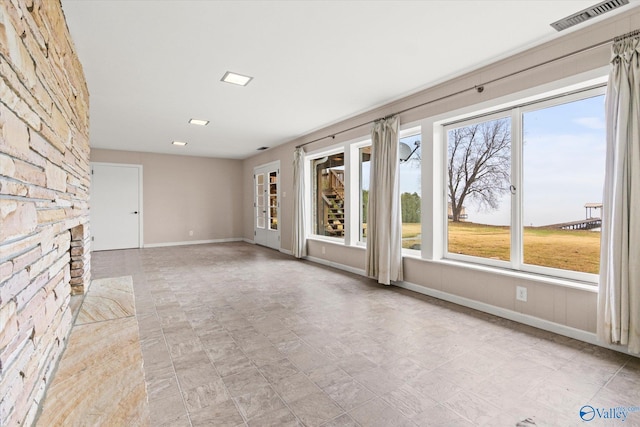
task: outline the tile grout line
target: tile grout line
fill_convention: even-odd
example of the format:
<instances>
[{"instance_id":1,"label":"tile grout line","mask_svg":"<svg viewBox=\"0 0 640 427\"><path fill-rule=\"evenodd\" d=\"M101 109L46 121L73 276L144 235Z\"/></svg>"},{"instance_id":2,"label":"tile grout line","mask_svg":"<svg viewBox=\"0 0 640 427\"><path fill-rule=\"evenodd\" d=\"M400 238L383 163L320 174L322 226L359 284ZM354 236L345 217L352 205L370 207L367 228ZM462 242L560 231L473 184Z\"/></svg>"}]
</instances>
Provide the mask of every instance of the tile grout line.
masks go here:
<instances>
[{"instance_id":1,"label":"tile grout line","mask_svg":"<svg viewBox=\"0 0 640 427\"><path fill-rule=\"evenodd\" d=\"M225 391L236 408L243 420L245 425L248 425L248 419L246 419L234 397L233 397L228 388L228 387L224 381L224 379L220 373L218 368L210 357L208 352L206 350L204 351L207 356L207 358L221 380L224 387ZM202 342L200 336L196 333L197 338L202 346ZM193 326L188 318L187 319L193 331ZM244 356L246 356L243 351ZM230 338L233 340L233 337Z\"/></svg>"},{"instance_id":2,"label":"tile grout line","mask_svg":"<svg viewBox=\"0 0 640 427\"><path fill-rule=\"evenodd\" d=\"M236 340L227 328L223 326L224 329L246 358L251 361L252 366L256 369L261 376L267 383L289 411L294 415L295 419L299 421L304 425L297 415L290 407L288 403L271 385L270 381L266 378L259 368L252 359L248 357L244 349L240 346ZM245 419L245 423L248 425L250 419L246 418L240 409L237 402L235 397L234 397L229 393L241 416ZM224 377L221 377L225 386L228 392L228 387L224 381ZM212 361L212 363L215 368L215 362ZM232 374L227 376L228 377L237 374Z\"/></svg>"},{"instance_id":3,"label":"tile grout line","mask_svg":"<svg viewBox=\"0 0 640 427\"><path fill-rule=\"evenodd\" d=\"M300 323L301 328L296 333L291 331L292 335L302 343L307 346L315 353L328 357L326 354L332 355L335 351L327 353L324 352L320 346L309 344L314 343L312 334L315 329L311 327L315 324L326 334L330 329L332 322L328 321L322 321L321 317L312 315L314 308L321 308L323 304L331 300L331 293L328 291L326 295L321 293L317 300L304 303L306 304L294 306L291 302L291 298L296 296L295 288L294 291L283 294L286 299L272 300L270 301L279 301L284 304L284 308L293 314L303 315L303 319L307 320L311 319L310 322L304 324ZM256 281L256 275L250 272L236 277L238 280L237 288L232 288L228 290L217 290L215 294L207 301L216 306L216 298L221 297L224 295L229 295L233 297L232 303L234 309L241 313L250 313L250 310L243 310L243 308L248 309L262 302L268 302L271 295L275 295L282 290L277 287L269 289L270 283L265 290L272 293L267 293L267 299L257 296L251 293L256 285L261 286L259 281ZM188 307L187 290L180 290L178 287L178 279L181 275L186 277L189 273L189 269L193 272L197 271L200 281L204 282L208 282L212 280L217 280L216 275L224 270L219 270L214 268L214 272L210 274L206 274L206 270L197 268L198 263L202 264L202 260L210 259L211 255L216 256L215 254L221 252L209 251L209 253L201 255L195 254L195 258L190 260L186 258L181 259L180 264L184 264L177 270L172 270L168 267L163 269L164 277L171 277L171 281L172 285L167 285L169 291L175 296L180 298L180 304L182 309ZM505 325L504 322L491 322L491 324L487 323L492 332L496 326L506 327L510 330L517 333L509 334L510 342L504 346L505 353L509 349L509 351L515 351L521 348L531 348L536 346L536 344L542 336L546 342L547 333L540 334L533 332L528 329L519 328L515 329L510 323ZM542 354L537 354L530 358L520 366L525 367L536 365L540 365L545 366L545 376L553 374L548 372L548 368L553 370L558 373L567 372L572 372L572 370L566 368L573 364L572 362L577 355L577 353L592 347L586 345L584 349L571 345L567 346L567 343L557 340L556 345L565 346L569 352L565 354L571 357L561 364L555 363L549 358L544 359ZM267 381L267 384L272 385L272 383L267 380L265 375L258 366L258 361L262 360L262 356L256 354L251 349L251 354L255 354L255 359L248 357L248 350L244 348L251 348L251 341L245 342L240 334L236 339L236 335L230 333L227 328L231 325L227 325L223 330L229 335L233 344L239 348L239 352L251 362L249 369L257 369L260 374L262 379ZM398 304L400 301L393 299L388 301L389 303L380 308L380 315L371 317L374 323L370 333L365 333L366 337L384 345L384 337L390 337L389 333L392 333L395 329L390 331L380 330L384 333L381 335L374 331L376 325L385 318L385 313L398 310ZM595 387L597 390L593 393L593 397L597 397L602 391L606 387L617 377L625 366L630 366L633 362L633 358L628 358L619 364L613 366L614 369L608 372L616 371L610 374L609 378L604 381L594 377L592 383L600 387ZM361 300L365 309L367 305L374 304L379 305L380 300L373 297L369 298L370 294L367 289L356 286L353 292L346 296L351 298L352 296L356 297L359 295L364 298ZM434 358L435 364L430 365L420 371L436 373L439 372L450 372L449 368L442 370L438 370L443 366L450 362L441 358ZM422 358L416 358L416 355L424 346L412 346L407 353L399 353L415 361L419 367L424 367L422 360L430 360L430 357ZM432 303L429 305L436 305L437 311L419 310L411 304L411 313L415 312L415 316L420 316L430 313L441 313L441 309L446 309L451 312L449 304L442 304ZM171 354L171 350L163 328L162 332L164 341L164 347L169 350L169 355L172 360L173 377L177 379L176 365ZM152 259L150 254L147 260L157 266L162 265L165 260L163 255L156 257L156 251ZM592 354L585 353L586 358L583 360L586 365L590 364L589 360L593 358L599 358L600 354ZM311 283L309 290L304 290L305 294L317 290L324 289L318 287L320 283ZM545 345L543 353L548 353L548 357L553 357L556 352L552 346L546 347ZM212 360L210 355L207 351L207 357L218 377L222 378L216 365ZM480 316L477 320L472 319L464 324L471 326L479 324L478 321L485 321L484 316ZM153 299L153 314L157 320L159 318L157 307L157 301ZM418 322L406 326L412 329L416 329L424 325L424 322ZM566 414L562 411L567 409L566 405L558 404L556 412L560 414ZM490 330L483 324L478 327L473 330L479 333ZM246 424L248 421L239 409L233 397L232 399L236 409L239 413ZM182 395L182 386L177 380L183 404L186 410L186 403L184 395ZM531 369L526 369L524 379L535 378L535 374L528 373ZM373 396L381 398L392 408L398 410L396 406L392 405L377 393L373 393ZM291 408L278 392L274 390L275 394L282 400L285 405L292 413ZM255 325L260 325L260 319L254 319L249 321L255 329ZM579 392L589 391L594 388L590 386L576 389ZM301 369L299 372L310 382L309 374ZM286 312L279 312L275 314L275 318L282 319ZM362 316L362 319L359 319L360 324L367 321L368 316ZM222 382L226 393L230 396L229 390L223 380ZM453 355L456 360L462 356L455 353L446 352ZM475 389L474 394L480 393L484 386ZM400 374L405 371L400 370L396 373L401 379L405 378ZM309 365L305 359L299 359L303 365ZM203 348L202 339L198 334L198 342ZM496 394L496 401L506 394ZM354 382L360 383L347 372L348 378L352 378ZM206 286L201 289L198 289L197 292L206 292ZM613 361L614 360L603 355L603 360ZM293 316L291 325L295 325L297 321ZM241 267L238 263L235 268L245 268L244 263ZM264 336L265 332L258 328L258 332ZM207 261L206 268L211 264L215 261ZM361 295L356 290L363 290L366 292ZM267 337L273 346L278 345ZM240 342L245 343L245 347L238 346ZM335 365L335 360L329 357L329 360ZM333 284L329 284L327 289L331 290ZM461 312L457 315L466 315L469 313ZM370 391L372 390L363 385L362 388ZM296 307L301 308L303 310L293 311ZM307 338L302 338L298 333L303 334ZM287 353L282 353L284 357L289 357ZM188 418L191 423L190 415L187 409ZM419 337L426 337L428 334L419 335ZM371 399L361 404L364 405L372 400ZM242 318L247 318L248 314L244 314ZM608 369L603 369L602 373L606 373ZM411 368L409 366L404 366L403 369ZM273 334L274 341L278 337ZM192 277L188 276L190 284ZM215 346L215 340L210 343ZM345 288L341 287L340 289L335 288L339 291ZM547 407L546 399L543 403ZM318 385L312 382L317 389ZM526 350L518 350L518 352L523 352ZM599 375L596 377L604 377L604 375ZM517 340L521 345L516 345ZM446 346L441 348L446 351ZM193 294L196 295L207 295L205 294ZM448 316L447 318L453 319L453 317ZM192 331L195 330L191 324ZM285 328L289 330L290 325ZM195 319L198 313L194 314ZM367 327L365 331L370 331ZM294 363L294 367L299 368ZM375 364L377 367L382 365ZM335 417L339 418L342 414ZM283 337L281 342L285 341ZM440 341L445 345L447 343ZM328 351L332 349L331 345ZM345 411L344 414L350 414ZM451 412L457 414L457 412L453 411ZM558 353L562 355L566 353ZM335 400L331 400L337 404ZM515 399L519 401L523 399ZM468 418L464 417L460 420ZM412 417L409 421L413 421ZM357 422L354 418L353 422ZM439 335L434 336L439 338ZM553 345L553 342L548 343ZM301 353L300 357L304 356ZM379 379L384 381L384 378ZM493 403L493 398L490 402ZM224 292L231 292L227 294ZM452 312L455 316L457 314ZM181 352L176 354L183 354ZM355 409L361 407L357 406ZM546 414L539 414L543 416ZM171 314L167 312L167 315ZM455 333L458 331L452 331ZM634 375L632 378L636 378ZM604 397L604 393L601 395ZM438 404L442 404L440 401ZM238 304L236 308L236 303ZM372 308L377 309L377 307ZM375 360L380 360L376 358ZM378 387L373 387L377 389ZM553 415L548 416L553 417Z\"/></svg>"},{"instance_id":4,"label":"tile grout line","mask_svg":"<svg viewBox=\"0 0 640 427\"><path fill-rule=\"evenodd\" d=\"M157 312L157 308L155 299L153 300L154 306L154 313L160 324L160 328L162 335L163 340L171 361L171 365L173 373L173 377L175 378L178 388L183 406L189 422L190 426L194 427L185 401L184 396L183 390L177 375L173 358L171 354L171 350L168 344L162 324L160 317Z\"/></svg>"},{"instance_id":5,"label":"tile grout line","mask_svg":"<svg viewBox=\"0 0 640 427\"><path fill-rule=\"evenodd\" d=\"M589 401L595 397L601 390L605 389L608 384L610 384L623 369L631 360L629 356L625 361L616 371L606 382L607 383L604 384L590 397Z\"/></svg>"}]
</instances>

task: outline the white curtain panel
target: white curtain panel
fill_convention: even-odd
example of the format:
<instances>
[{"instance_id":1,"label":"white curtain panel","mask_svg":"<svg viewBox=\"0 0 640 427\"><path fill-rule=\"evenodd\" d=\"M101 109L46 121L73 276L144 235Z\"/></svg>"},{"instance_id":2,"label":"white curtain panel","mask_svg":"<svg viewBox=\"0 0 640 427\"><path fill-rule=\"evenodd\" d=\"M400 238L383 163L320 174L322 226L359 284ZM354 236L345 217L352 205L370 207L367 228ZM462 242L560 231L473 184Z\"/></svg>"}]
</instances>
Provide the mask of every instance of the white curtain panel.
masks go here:
<instances>
[{"instance_id":1,"label":"white curtain panel","mask_svg":"<svg viewBox=\"0 0 640 427\"><path fill-rule=\"evenodd\" d=\"M605 182L604 191L599 291L598 300L598 337L606 343L624 345L630 353L640 354L640 134L639 130L640 110L640 38L636 36L617 41L613 45L612 69L609 78L606 97L607 143Z\"/></svg>"},{"instance_id":2,"label":"white curtain panel","mask_svg":"<svg viewBox=\"0 0 640 427\"><path fill-rule=\"evenodd\" d=\"M302 147L297 147L294 153L294 160L293 164L294 174L294 204L293 227L293 236L292 241L293 255L297 258L301 258L306 256L306 239L305 232L306 228L305 221L305 192L304 165L305 153Z\"/></svg>"},{"instance_id":3,"label":"white curtain panel","mask_svg":"<svg viewBox=\"0 0 640 427\"><path fill-rule=\"evenodd\" d=\"M379 283L389 285L391 281L399 281L403 279L401 244L402 234L402 225L400 213L399 172L398 168L399 158L399 120L398 116L376 121L372 133L372 148L370 174L370 186L367 223L366 266L366 273L369 277L377 279Z\"/></svg>"}]
</instances>

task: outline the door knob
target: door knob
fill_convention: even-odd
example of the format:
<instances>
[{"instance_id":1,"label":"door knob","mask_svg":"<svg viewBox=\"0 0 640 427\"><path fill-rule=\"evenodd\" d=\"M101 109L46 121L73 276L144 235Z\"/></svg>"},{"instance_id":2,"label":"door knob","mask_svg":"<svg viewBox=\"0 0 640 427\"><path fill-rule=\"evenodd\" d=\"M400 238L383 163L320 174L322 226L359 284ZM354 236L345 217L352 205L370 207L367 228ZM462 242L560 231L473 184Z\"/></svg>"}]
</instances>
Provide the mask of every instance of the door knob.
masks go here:
<instances>
[{"instance_id":1,"label":"door knob","mask_svg":"<svg viewBox=\"0 0 640 427\"><path fill-rule=\"evenodd\" d=\"M133 211L135 212L131 212L134 214L138 214L138 211Z\"/></svg>"}]
</instances>

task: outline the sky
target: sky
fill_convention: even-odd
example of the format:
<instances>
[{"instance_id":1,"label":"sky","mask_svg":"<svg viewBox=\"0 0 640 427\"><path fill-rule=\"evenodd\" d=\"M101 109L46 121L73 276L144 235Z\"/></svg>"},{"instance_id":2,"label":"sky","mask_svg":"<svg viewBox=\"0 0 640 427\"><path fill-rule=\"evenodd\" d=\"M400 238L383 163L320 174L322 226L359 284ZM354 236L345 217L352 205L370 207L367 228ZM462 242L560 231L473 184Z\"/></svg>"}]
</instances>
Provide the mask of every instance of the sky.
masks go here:
<instances>
[{"instance_id":1,"label":"sky","mask_svg":"<svg viewBox=\"0 0 640 427\"><path fill-rule=\"evenodd\" d=\"M604 95L524 113L523 124L524 137L523 160L523 226L540 226L584 219L586 215L584 207L585 203L601 203L602 199L606 147L605 142ZM499 210L482 211L472 202L465 203L468 221L496 225L507 225L510 221L510 194L502 196ZM421 151L420 147L408 162L400 164L400 192L420 193L421 176L418 160ZM369 162L363 164L363 187L368 190ZM400 139L413 149L415 141L420 141L420 135ZM593 211L595 217L601 213Z\"/></svg>"},{"instance_id":2,"label":"sky","mask_svg":"<svg viewBox=\"0 0 640 427\"><path fill-rule=\"evenodd\" d=\"M421 171L420 167L421 149L423 147L419 147L412 155L407 162L404 162L399 165L400 175L400 192L402 193L407 192L420 194L421 184ZM399 141L408 145L413 150L415 147L415 142L420 142L421 138L421 135L416 135L403 138Z\"/></svg>"},{"instance_id":3,"label":"sky","mask_svg":"<svg viewBox=\"0 0 640 427\"><path fill-rule=\"evenodd\" d=\"M566 104L524 113L523 127L524 137L523 160L523 226L540 226L584 219L586 215L584 207L585 203L602 203L605 157L606 153L604 113L604 95ZM509 223L510 195L505 195L499 211L483 212L470 203L467 207L468 220L474 222L500 225Z\"/></svg>"},{"instance_id":4,"label":"sky","mask_svg":"<svg viewBox=\"0 0 640 427\"><path fill-rule=\"evenodd\" d=\"M421 147L418 147L407 162L401 163L399 167L400 171L400 192L402 193L407 192L420 194L421 182L421 172L419 160L421 155ZM369 162L365 162L362 166L362 171L363 189L369 189L369 175L370 171L369 166ZM421 140L421 135L418 135L401 138L400 142L407 144L412 150L415 148L415 142Z\"/></svg>"}]
</instances>

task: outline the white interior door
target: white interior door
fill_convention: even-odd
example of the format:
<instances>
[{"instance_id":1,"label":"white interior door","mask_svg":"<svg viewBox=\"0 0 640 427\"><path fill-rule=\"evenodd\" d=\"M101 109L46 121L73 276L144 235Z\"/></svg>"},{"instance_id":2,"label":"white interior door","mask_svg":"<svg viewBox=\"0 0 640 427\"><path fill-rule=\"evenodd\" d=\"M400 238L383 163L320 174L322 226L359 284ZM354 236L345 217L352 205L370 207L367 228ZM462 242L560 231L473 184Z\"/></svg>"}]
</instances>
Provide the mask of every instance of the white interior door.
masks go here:
<instances>
[{"instance_id":1,"label":"white interior door","mask_svg":"<svg viewBox=\"0 0 640 427\"><path fill-rule=\"evenodd\" d=\"M141 226L142 222L141 201L141 185L142 165L135 165L92 163L90 211L90 222L93 250L106 250L136 248L141 247Z\"/></svg>"},{"instance_id":2,"label":"white interior door","mask_svg":"<svg viewBox=\"0 0 640 427\"><path fill-rule=\"evenodd\" d=\"M254 243L280 250L280 193L279 170L279 162L275 162L270 164L261 166L254 169Z\"/></svg>"}]
</instances>

